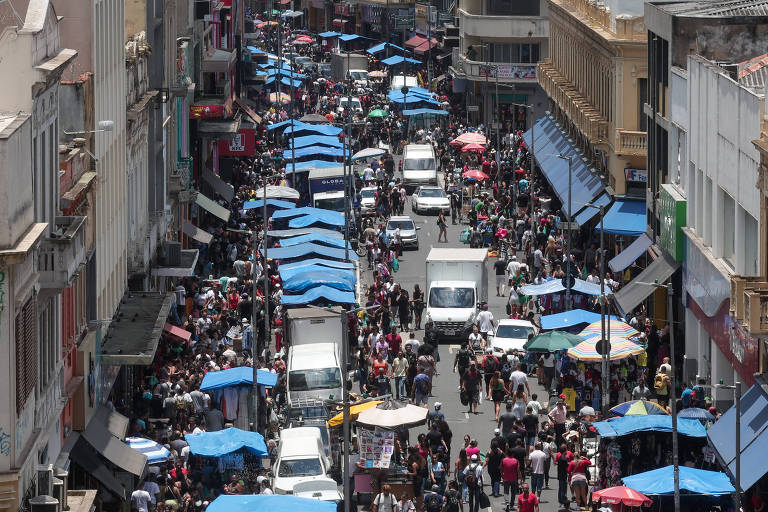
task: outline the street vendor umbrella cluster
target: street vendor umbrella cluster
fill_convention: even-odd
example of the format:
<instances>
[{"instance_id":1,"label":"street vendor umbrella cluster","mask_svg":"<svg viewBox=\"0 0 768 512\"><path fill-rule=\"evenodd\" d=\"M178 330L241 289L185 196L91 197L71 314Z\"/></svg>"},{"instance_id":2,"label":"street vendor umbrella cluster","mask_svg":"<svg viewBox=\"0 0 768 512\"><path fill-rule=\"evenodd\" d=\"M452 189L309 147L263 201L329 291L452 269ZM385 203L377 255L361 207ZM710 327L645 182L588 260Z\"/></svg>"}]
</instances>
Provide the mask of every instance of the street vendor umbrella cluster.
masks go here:
<instances>
[{"instance_id":1,"label":"street vendor umbrella cluster","mask_svg":"<svg viewBox=\"0 0 768 512\"><path fill-rule=\"evenodd\" d=\"M529 352L554 352L571 348L584 341L582 338L576 335L560 331L550 331L536 336L527 341L523 348Z\"/></svg>"},{"instance_id":2,"label":"street vendor umbrella cluster","mask_svg":"<svg viewBox=\"0 0 768 512\"><path fill-rule=\"evenodd\" d=\"M280 92L280 93L274 92L269 94L269 101L273 103L288 104L291 100L289 95L285 93Z\"/></svg>"},{"instance_id":3,"label":"street vendor umbrella cluster","mask_svg":"<svg viewBox=\"0 0 768 512\"><path fill-rule=\"evenodd\" d=\"M483 146L477 143L468 143L462 147L462 152L469 152L471 151L481 153L485 152L486 148Z\"/></svg>"},{"instance_id":4,"label":"street vendor umbrella cluster","mask_svg":"<svg viewBox=\"0 0 768 512\"><path fill-rule=\"evenodd\" d=\"M488 175L477 169L472 169L465 171L461 176L465 178L474 179L480 181L488 179L489 177Z\"/></svg>"},{"instance_id":5,"label":"street vendor umbrella cluster","mask_svg":"<svg viewBox=\"0 0 768 512\"><path fill-rule=\"evenodd\" d=\"M600 337L593 337L582 342L574 347L568 349L567 353L569 357L582 361L591 362L601 362L602 356L597 350L597 344ZM639 355L644 352L644 348L630 340L623 338L615 338L610 340L610 352L609 359L612 361L621 360L633 355Z\"/></svg>"},{"instance_id":6,"label":"street vendor umbrella cluster","mask_svg":"<svg viewBox=\"0 0 768 512\"><path fill-rule=\"evenodd\" d=\"M632 507L644 506L649 507L652 503L651 499L639 492L624 486L616 486L592 492L592 499L596 502L602 502L608 504L621 504Z\"/></svg>"},{"instance_id":7,"label":"street vendor umbrella cluster","mask_svg":"<svg viewBox=\"0 0 768 512\"><path fill-rule=\"evenodd\" d=\"M361 412L358 416L357 423L361 425L386 429L409 428L425 424L427 419L428 409L410 404L405 405L398 401L392 400L386 400L374 407Z\"/></svg>"},{"instance_id":8,"label":"street vendor umbrella cluster","mask_svg":"<svg viewBox=\"0 0 768 512\"><path fill-rule=\"evenodd\" d=\"M463 146L467 144L473 143L481 145L487 144L486 137L479 133L467 132L457 137L449 143L452 145L459 145Z\"/></svg>"},{"instance_id":9,"label":"street vendor umbrella cluster","mask_svg":"<svg viewBox=\"0 0 768 512\"><path fill-rule=\"evenodd\" d=\"M668 415L667 411L656 403L645 400L634 400L622 403L610 409L611 415L616 416L643 415L651 415L655 414L662 415Z\"/></svg>"}]
</instances>

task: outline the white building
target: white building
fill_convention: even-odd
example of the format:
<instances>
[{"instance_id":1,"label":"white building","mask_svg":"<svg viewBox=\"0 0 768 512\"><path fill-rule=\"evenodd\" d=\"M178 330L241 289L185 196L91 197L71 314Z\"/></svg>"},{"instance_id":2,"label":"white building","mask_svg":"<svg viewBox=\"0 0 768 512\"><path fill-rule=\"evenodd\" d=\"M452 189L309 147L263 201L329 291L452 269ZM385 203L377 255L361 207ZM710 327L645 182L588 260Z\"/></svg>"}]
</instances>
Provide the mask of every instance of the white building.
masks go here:
<instances>
[{"instance_id":1,"label":"white building","mask_svg":"<svg viewBox=\"0 0 768 512\"><path fill-rule=\"evenodd\" d=\"M760 123L764 105L762 71L739 70L737 66L720 66L700 56L688 56L687 71L673 66L670 76L669 170L670 184L662 186L662 203L666 194L678 194L687 200L683 283L686 295L685 340L686 365L684 378L690 382L698 376L708 382L731 382L752 372L745 365L743 352L737 349L744 334L734 325L730 328L717 328L728 325L731 275L759 276L760 197L757 187L759 155L751 141L760 137ZM715 403L731 402L732 394L728 391L713 390Z\"/></svg>"},{"instance_id":2,"label":"white building","mask_svg":"<svg viewBox=\"0 0 768 512\"><path fill-rule=\"evenodd\" d=\"M16 509L34 481L36 465L53 463L59 453L63 436L60 416L64 405L62 383L61 290L70 285L77 266L84 261L82 228L84 217L59 217L58 93L61 74L78 52L60 47L59 19L49 0L30 0L24 18L2 16L6 24L10 19L19 23L0 25L0 112L11 113L0 117L0 188L3 192L0 210L0 277L0 312L0 358L3 362L0 383L0 490L8 498L0 508Z\"/></svg>"}]
</instances>

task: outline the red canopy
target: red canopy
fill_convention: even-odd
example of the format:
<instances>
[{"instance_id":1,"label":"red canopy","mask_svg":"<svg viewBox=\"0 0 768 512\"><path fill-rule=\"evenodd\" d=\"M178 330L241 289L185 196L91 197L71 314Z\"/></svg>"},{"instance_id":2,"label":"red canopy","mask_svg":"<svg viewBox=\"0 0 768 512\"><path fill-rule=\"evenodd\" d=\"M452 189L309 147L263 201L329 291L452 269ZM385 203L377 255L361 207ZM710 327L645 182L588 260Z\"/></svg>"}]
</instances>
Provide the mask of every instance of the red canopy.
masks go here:
<instances>
[{"instance_id":1,"label":"red canopy","mask_svg":"<svg viewBox=\"0 0 768 512\"><path fill-rule=\"evenodd\" d=\"M463 177L468 178L479 180L484 180L490 177L478 169L470 169L462 174Z\"/></svg>"},{"instance_id":2,"label":"red canopy","mask_svg":"<svg viewBox=\"0 0 768 512\"><path fill-rule=\"evenodd\" d=\"M415 53L421 55L425 54L428 50L437 46L438 42L436 39L432 38L428 41L425 39L423 43L413 49Z\"/></svg>"},{"instance_id":3,"label":"red canopy","mask_svg":"<svg viewBox=\"0 0 768 512\"><path fill-rule=\"evenodd\" d=\"M641 493L625 486L616 486L596 491L592 493L592 499L597 502L601 501L608 504L617 504L622 503L627 506L650 506L652 502L648 497Z\"/></svg>"},{"instance_id":4,"label":"red canopy","mask_svg":"<svg viewBox=\"0 0 768 512\"><path fill-rule=\"evenodd\" d=\"M186 330L173 325L169 323L165 323L163 330L165 333L178 339L185 342L189 342L191 337L191 333Z\"/></svg>"},{"instance_id":5,"label":"red canopy","mask_svg":"<svg viewBox=\"0 0 768 512\"><path fill-rule=\"evenodd\" d=\"M411 38L406 41L405 41L404 45L405 47L414 48L418 47L427 42L427 39L421 36L417 35L416 35Z\"/></svg>"},{"instance_id":6,"label":"red canopy","mask_svg":"<svg viewBox=\"0 0 768 512\"><path fill-rule=\"evenodd\" d=\"M475 143L469 143L465 145L464 145L461 152L475 151L480 153L485 152L485 147L479 144Z\"/></svg>"}]
</instances>

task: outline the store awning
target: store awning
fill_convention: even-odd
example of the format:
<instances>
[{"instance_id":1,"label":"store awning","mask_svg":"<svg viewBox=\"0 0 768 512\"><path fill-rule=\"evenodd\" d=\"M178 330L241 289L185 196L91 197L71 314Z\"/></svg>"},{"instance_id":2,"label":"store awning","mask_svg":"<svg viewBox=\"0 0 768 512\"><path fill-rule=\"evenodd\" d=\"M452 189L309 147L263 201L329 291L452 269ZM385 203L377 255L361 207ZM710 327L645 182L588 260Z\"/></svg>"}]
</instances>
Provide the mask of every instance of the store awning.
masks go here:
<instances>
[{"instance_id":1,"label":"store awning","mask_svg":"<svg viewBox=\"0 0 768 512\"><path fill-rule=\"evenodd\" d=\"M206 373L200 387L201 391L206 391L241 385L251 386L253 383L253 367L244 366L224 370ZM277 385L277 374L261 369L257 369L257 384L269 387Z\"/></svg>"},{"instance_id":2,"label":"store awning","mask_svg":"<svg viewBox=\"0 0 768 512\"><path fill-rule=\"evenodd\" d=\"M639 236L646 232L646 205L645 200L641 200L624 198L617 198L605 214L603 221L603 228L606 233L618 235ZM600 230L599 222L596 227L596 231Z\"/></svg>"},{"instance_id":3,"label":"store awning","mask_svg":"<svg viewBox=\"0 0 768 512\"><path fill-rule=\"evenodd\" d=\"M681 464L679 468L679 489L687 494L710 495L714 496L732 494L735 490L724 473L688 467ZM674 493L674 466L670 465L664 467L622 478L624 485L643 494L652 496L661 495L670 495ZM690 506L685 509L694 510Z\"/></svg>"},{"instance_id":4,"label":"store awning","mask_svg":"<svg viewBox=\"0 0 768 512\"><path fill-rule=\"evenodd\" d=\"M293 141L288 143L288 147L293 146L293 149L311 146L320 145L340 148L344 146L343 142L340 141L337 136L315 135L307 135L307 136L294 137Z\"/></svg>"},{"instance_id":5,"label":"store awning","mask_svg":"<svg viewBox=\"0 0 768 512\"><path fill-rule=\"evenodd\" d=\"M385 50L387 46L396 49L400 51L407 51L401 47L391 43L382 42L371 47L366 52L373 55L380 52Z\"/></svg>"},{"instance_id":6,"label":"store awning","mask_svg":"<svg viewBox=\"0 0 768 512\"><path fill-rule=\"evenodd\" d=\"M417 35L416 35L405 41L404 46L407 48L416 48L427 42L427 38Z\"/></svg>"},{"instance_id":7,"label":"store awning","mask_svg":"<svg viewBox=\"0 0 768 512\"><path fill-rule=\"evenodd\" d=\"M651 415L631 415L609 419L604 421L594 422L593 425L599 435L603 437L619 437L628 435L639 432L672 432L672 417L668 415L661 415L653 414ZM677 425L679 434L691 437L697 437L702 438L706 436L706 430L702 424L698 419L684 418L678 418Z\"/></svg>"},{"instance_id":8,"label":"store awning","mask_svg":"<svg viewBox=\"0 0 768 512\"><path fill-rule=\"evenodd\" d=\"M326 302L338 304L354 304L356 301L354 292L343 291L327 286L322 285L311 289L300 295L283 295L281 301L283 305L302 305L309 304L318 300L322 300Z\"/></svg>"},{"instance_id":9,"label":"store awning","mask_svg":"<svg viewBox=\"0 0 768 512\"><path fill-rule=\"evenodd\" d=\"M226 208L220 205L200 192L197 192L197 196L195 202L197 205L223 220L224 222L228 222L230 214L230 211Z\"/></svg>"},{"instance_id":10,"label":"store awning","mask_svg":"<svg viewBox=\"0 0 768 512\"><path fill-rule=\"evenodd\" d=\"M212 501L207 509L208 512L248 512L259 511L282 512L333 512L337 511L337 505L332 501L327 501L290 495L280 495L276 494L268 495L263 494L249 495L228 495L222 494Z\"/></svg>"},{"instance_id":11,"label":"store awning","mask_svg":"<svg viewBox=\"0 0 768 512\"><path fill-rule=\"evenodd\" d=\"M541 316L541 326L543 330L565 329L582 324L589 324L601 321L601 314L581 309L575 309L569 311L553 314ZM616 316L610 316L612 322L620 321Z\"/></svg>"},{"instance_id":12,"label":"store awning","mask_svg":"<svg viewBox=\"0 0 768 512\"><path fill-rule=\"evenodd\" d=\"M381 63L388 66L392 66L401 64L404 62L412 64L421 65L420 61L408 57L398 56L392 56L386 59L381 60Z\"/></svg>"},{"instance_id":13,"label":"store awning","mask_svg":"<svg viewBox=\"0 0 768 512\"><path fill-rule=\"evenodd\" d=\"M568 219L573 219L582 209L587 208L592 211L589 215L589 219L598 213L597 209L583 206L603 193L605 188L599 176L591 170L578 148L569 142L565 134L550 115L539 119L534 126L523 135L524 142L531 148L531 130L535 135L534 148L534 155L541 169L563 206L561 209ZM571 204L573 211L568 211L569 183L569 157L570 159L572 199Z\"/></svg>"},{"instance_id":14,"label":"store awning","mask_svg":"<svg viewBox=\"0 0 768 512\"><path fill-rule=\"evenodd\" d=\"M324 39L328 39L340 36L341 34L337 32L333 31L326 31L328 32L323 32L318 34L318 36Z\"/></svg>"},{"instance_id":15,"label":"store awning","mask_svg":"<svg viewBox=\"0 0 768 512\"><path fill-rule=\"evenodd\" d=\"M580 226L582 226L595 217L599 215L600 211L598 208L589 207L585 207L582 211L575 216L575 222ZM612 200L610 194L604 192L590 203L596 206L606 206L610 204Z\"/></svg>"},{"instance_id":16,"label":"store awning","mask_svg":"<svg viewBox=\"0 0 768 512\"><path fill-rule=\"evenodd\" d=\"M191 337L191 333L187 330L173 325L167 322L164 326L163 331L164 333L181 341L188 342Z\"/></svg>"},{"instance_id":17,"label":"store awning","mask_svg":"<svg viewBox=\"0 0 768 512\"><path fill-rule=\"evenodd\" d=\"M624 317L644 301L656 288L656 287L648 283L656 283L663 284L680 267L680 263L676 261L663 250L658 250L661 256L654 261L642 272L614 295L616 303Z\"/></svg>"},{"instance_id":18,"label":"store awning","mask_svg":"<svg viewBox=\"0 0 768 512\"><path fill-rule=\"evenodd\" d=\"M82 437L100 454L107 460L119 468L140 478L144 475L147 467L147 459L146 455L142 454L126 445L123 441L114 436L107 427L96 418L93 418L82 433Z\"/></svg>"},{"instance_id":19,"label":"store awning","mask_svg":"<svg viewBox=\"0 0 768 512\"><path fill-rule=\"evenodd\" d=\"M114 319L111 323L103 340L102 349L102 363L106 365L151 365L171 307L172 293L166 293L142 291L126 294L121 301Z\"/></svg>"},{"instance_id":20,"label":"store awning","mask_svg":"<svg viewBox=\"0 0 768 512\"><path fill-rule=\"evenodd\" d=\"M192 238L203 244L209 244L213 238L212 234L206 231L201 229L193 224L187 220L185 220L183 226L183 232Z\"/></svg>"},{"instance_id":21,"label":"store awning","mask_svg":"<svg viewBox=\"0 0 768 512\"><path fill-rule=\"evenodd\" d=\"M244 448L254 455L267 455L268 451L263 436L259 432L246 431L231 427L223 430L211 432L203 432L195 434L186 434L184 438L187 442L189 446L191 454L207 457L220 457Z\"/></svg>"},{"instance_id":22,"label":"store awning","mask_svg":"<svg viewBox=\"0 0 768 512\"><path fill-rule=\"evenodd\" d=\"M86 440L76 431L71 433L65 445L61 450L69 453L69 458L73 461L110 491L123 501L127 501L130 497L132 491L128 491L107 465L104 459L98 455Z\"/></svg>"},{"instance_id":23,"label":"store awning","mask_svg":"<svg viewBox=\"0 0 768 512\"><path fill-rule=\"evenodd\" d=\"M292 202L275 199L267 199L266 202L267 207L270 207L282 209L293 209L297 206ZM258 200L250 200L243 203L242 210L247 211L247 210L263 208L264 204L264 199Z\"/></svg>"},{"instance_id":24,"label":"store awning","mask_svg":"<svg viewBox=\"0 0 768 512\"><path fill-rule=\"evenodd\" d=\"M354 251L346 251L343 249L329 247L309 242L306 242L298 245L288 247L272 248L267 250L267 257L274 259L308 259L305 257L313 257L318 256L341 260L345 260L345 253L348 253L348 259L355 262L359 259L357 255Z\"/></svg>"},{"instance_id":25,"label":"store awning","mask_svg":"<svg viewBox=\"0 0 768 512\"><path fill-rule=\"evenodd\" d=\"M612 272L618 272L622 271L628 267L646 252L648 248L652 245L652 241L647 235L643 233L621 252L609 261L608 265Z\"/></svg>"},{"instance_id":26,"label":"store awning","mask_svg":"<svg viewBox=\"0 0 768 512\"><path fill-rule=\"evenodd\" d=\"M204 136L209 138L213 137L217 138L221 137L232 136L239 131L241 122L241 114L239 114L232 119L201 118L197 119L198 123L198 132Z\"/></svg>"},{"instance_id":27,"label":"store awning","mask_svg":"<svg viewBox=\"0 0 768 512\"><path fill-rule=\"evenodd\" d=\"M234 196L234 187L225 181L208 169L202 169L202 177L213 189L217 193L227 202L231 202Z\"/></svg>"},{"instance_id":28,"label":"store awning","mask_svg":"<svg viewBox=\"0 0 768 512\"><path fill-rule=\"evenodd\" d=\"M755 384L744 393L741 398L740 438L741 474L741 489L748 490L768 471L768 459L766 455L768 451L768 396L760 384ZM707 433L709 444L714 448L721 463L735 479L737 450L735 441L736 423L736 411L734 405L723 414L709 429Z\"/></svg>"},{"instance_id":29,"label":"store awning","mask_svg":"<svg viewBox=\"0 0 768 512\"><path fill-rule=\"evenodd\" d=\"M223 49L216 48L206 53L203 57L201 69L204 72L226 73L231 69L235 62L237 57L235 52Z\"/></svg>"},{"instance_id":30,"label":"store awning","mask_svg":"<svg viewBox=\"0 0 768 512\"><path fill-rule=\"evenodd\" d=\"M199 255L199 249L182 249L180 252L180 259L178 264L173 264L169 265L159 264L152 268L152 275L158 277L190 277L194 275Z\"/></svg>"},{"instance_id":31,"label":"store awning","mask_svg":"<svg viewBox=\"0 0 768 512\"><path fill-rule=\"evenodd\" d=\"M262 124L262 117L257 114L249 103L251 101L246 98L241 98L237 97L234 101L237 106L254 122L258 124Z\"/></svg>"},{"instance_id":32,"label":"store awning","mask_svg":"<svg viewBox=\"0 0 768 512\"><path fill-rule=\"evenodd\" d=\"M426 40L420 45L414 48L414 53L418 55L422 55L431 49L436 47L438 45L438 41L433 38L427 42Z\"/></svg>"},{"instance_id":33,"label":"store awning","mask_svg":"<svg viewBox=\"0 0 768 512\"><path fill-rule=\"evenodd\" d=\"M106 406L100 405L94 412L92 419L97 421L106 426L109 431L116 437L121 440L124 440L128 431L130 420L125 416L113 410Z\"/></svg>"},{"instance_id":34,"label":"store awning","mask_svg":"<svg viewBox=\"0 0 768 512\"><path fill-rule=\"evenodd\" d=\"M340 269L318 264L285 269L283 265L280 266L278 270L281 278L284 282L297 275L312 273L321 273L326 272L332 274L343 275L355 281L355 273L349 269Z\"/></svg>"},{"instance_id":35,"label":"store awning","mask_svg":"<svg viewBox=\"0 0 768 512\"><path fill-rule=\"evenodd\" d=\"M424 108L418 109L409 109L403 110L402 114L405 116L433 115L448 115L449 113L448 111L436 109Z\"/></svg>"},{"instance_id":36,"label":"store awning","mask_svg":"<svg viewBox=\"0 0 768 512\"><path fill-rule=\"evenodd\" d=\"M344 249L346 245L352 246L349 243L344 241L345 240L334 235L329 236L319 233L308 233L306 234L300 235L282 240L280 243L281 247L287 247L309 242L313 242L332 247L340 248Z\"/></svg>"}]
</instances>

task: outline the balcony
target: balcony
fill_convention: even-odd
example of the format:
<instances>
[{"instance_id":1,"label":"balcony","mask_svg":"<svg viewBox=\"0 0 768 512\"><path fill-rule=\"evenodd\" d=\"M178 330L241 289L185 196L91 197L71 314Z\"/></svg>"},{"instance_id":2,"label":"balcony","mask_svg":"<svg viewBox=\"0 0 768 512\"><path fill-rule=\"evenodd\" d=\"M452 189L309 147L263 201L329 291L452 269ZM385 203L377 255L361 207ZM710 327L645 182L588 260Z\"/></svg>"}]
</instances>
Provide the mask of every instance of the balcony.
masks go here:
<instances>
[{"instance_id":1,"label":"balcony","mask_svg":"<svg viewBox=\"0 0 768 512\"><path fill-rule=\"evenodd\" d=\"M640 131L633 131L620 129L616 131L615 152L620 155L639 156L646 156L647 152L647 133Z\"/></svg>"},{"instance_id":2,"label":"balcony","mask_svg":"<svg viewBox=\"0 0 768 512\"><path fill-rule=\"evenodd\" d=\"M538 81L548 96L561 108L582 134L586 136L592 144L609 144L609 122L592 105L568 80L561 75L551 62L545 60L538 64Z\"/></svg>"},{"instance_id":3,"label":"balcony","mask_svg":"<svg viewBox=\"0 0 768 512\"><path fill-rule=\"evenodd\" d=\"M549 38L549 22L547 18L538 16L524 16L486 15L470 13L463 9L457 9L464 37L476 37L481 39L496 38L506 39L513 38Z\"/></svg>"},{"instance_id":4,"label":"balcony","mask_svg":"<svg viewBox=\"0 0 768 512\"><path fill-rule=\"evenodd\" d=\"M768 283L759 283L766 286L760 289L751 289L745 290L743 294L744 310L743 326L752 335L759 335L768 333Z\"/></svg>"},{"instance_id":5,"label":"balcony","mask_svg":"<svg viewBox=\"0 0 768 512\"><path fill-rule=\"evenodd\" d=\"M50 235L42 240L39 253L39 267L41 288L62 290L70 286L79 273L81 267L85 262L85 242L86 232L85 228L86 216L63 216L55 218L55 225Z\"/></svg>"},{"instance_id":6,"label":"balcony","mask_svg":"<svg viewBox=\"0 0 768 512\"><path fill-rule=\"evenodd\" d=\"M191 199L191 193L194 189L192 174L193 161L191 157L182 157L177 160L176 169L171 172L168 181L168 189L169 193L177 195L180 202L189 202Z\"/></svg>"},{"instance_id":7,"label":"balcony","mask_svg":"<svg viewBox=\"0 0 768 512\"><path fill-rule=\"evenodd\" d=\"M464 73L469 80L482 81L486 80L486 66L490 66L498 70L498 83L537 83L537 64L513 63L488 63L469 60L455 48L453 57L454 67L459 73ZM496 81L496 75L492 69L487 78L492 83Z\"/></svg>"}]
</instances>

